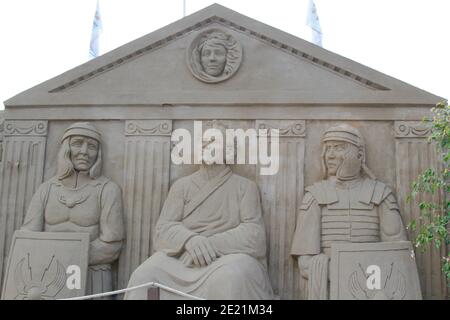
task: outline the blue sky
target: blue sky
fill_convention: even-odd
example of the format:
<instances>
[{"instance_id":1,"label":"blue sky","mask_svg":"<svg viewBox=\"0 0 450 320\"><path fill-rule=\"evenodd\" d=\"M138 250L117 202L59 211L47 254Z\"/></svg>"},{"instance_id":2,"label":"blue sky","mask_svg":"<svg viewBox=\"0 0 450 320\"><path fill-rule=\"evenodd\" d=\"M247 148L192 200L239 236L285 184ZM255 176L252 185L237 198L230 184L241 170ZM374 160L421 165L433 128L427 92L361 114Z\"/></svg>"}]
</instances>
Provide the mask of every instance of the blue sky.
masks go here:
<instances>
[{"instance_id":1,"label":"blue sky","mask_svg":"<svg viewBox=\"0 0 450 320\"><path fill-rule=\"evenodd\" d=\"M323 46L327 49L430 92L445 98L450 98L449 76L450 72L450 0L315 0L323 33ZM1 0L0 5L0 40L2 44L0 52L0 100L4 101L16 94L87 61L92 22L97 0ZM183 0L99 0L104 29L101 40L101 53L104 53L177 20L183 17ZM296 36L309 40L309 31L305 25L307 0L279 0L275 1L259 0L219 0L215 1L197 0L186 0L186 12L190 14L215 2Z\"/></svg>"}]
</instances>

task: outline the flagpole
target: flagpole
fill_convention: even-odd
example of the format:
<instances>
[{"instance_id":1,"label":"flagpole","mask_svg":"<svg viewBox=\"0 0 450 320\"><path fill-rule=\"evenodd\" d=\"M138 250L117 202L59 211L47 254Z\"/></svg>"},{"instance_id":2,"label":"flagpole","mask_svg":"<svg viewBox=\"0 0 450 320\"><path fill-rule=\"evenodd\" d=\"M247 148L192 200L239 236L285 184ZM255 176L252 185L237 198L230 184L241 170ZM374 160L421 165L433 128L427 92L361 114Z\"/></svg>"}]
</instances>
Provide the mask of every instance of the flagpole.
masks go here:
<instances>
[{"instance_id":1,"label":"flagpole","mask_svg":"<svg viewBox=\"0 0 450 320\"><path fill-rule=\"evenodd\" d=\"M183 17L187 16L186 15L186 0L183 0Z\"/></svg>"}]
</instances>

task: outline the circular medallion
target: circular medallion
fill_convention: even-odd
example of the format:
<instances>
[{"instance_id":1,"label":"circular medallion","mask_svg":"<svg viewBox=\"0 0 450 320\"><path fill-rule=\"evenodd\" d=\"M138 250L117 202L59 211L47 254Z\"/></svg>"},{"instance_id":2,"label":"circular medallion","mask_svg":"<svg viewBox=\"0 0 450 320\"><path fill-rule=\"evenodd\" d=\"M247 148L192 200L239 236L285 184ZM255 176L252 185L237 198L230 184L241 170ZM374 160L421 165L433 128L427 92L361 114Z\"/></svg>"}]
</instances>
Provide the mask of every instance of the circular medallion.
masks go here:
<instances>
[{"instance_id":1,"label":"circular medallion","mask_svg":"<svg viewBox=\"0 0 450 320\"><path fill-rule=\"evenodd\" d=\"M231 35L219 29L209 29L199 34L192 42L188 49L187 56L187 63L190 70L195 77L202 82L211 83L217 83L228 79L236 73L242 61L242 46Z\"/></svg>"}]
</instances>

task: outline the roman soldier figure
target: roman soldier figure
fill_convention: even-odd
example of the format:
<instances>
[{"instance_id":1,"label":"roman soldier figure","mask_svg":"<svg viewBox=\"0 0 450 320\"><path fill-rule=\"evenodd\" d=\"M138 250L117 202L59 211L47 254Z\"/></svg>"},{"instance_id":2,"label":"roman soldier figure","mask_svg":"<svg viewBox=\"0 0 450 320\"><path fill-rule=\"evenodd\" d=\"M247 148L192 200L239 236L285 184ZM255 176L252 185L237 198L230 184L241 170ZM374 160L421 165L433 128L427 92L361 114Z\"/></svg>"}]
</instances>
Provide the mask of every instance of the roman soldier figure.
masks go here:
<instances>
[{"instance_id":1,"label":"roman soldier figure","mask_svg":"<svg viewBox=\"0 0 450 320\"><path fill-rule=\"evenodd\" d=\"M292 245L291 254L297 259L302 277L308 280L308 299L327 299L329 292L329 264L332 243L353 243L391 241L401 241L406 240L406 233L393 192L386 184L375 179L373 174L366 165L365 143L359 130L346 124L341 124L328 128L323 137L322 164L324 172L324 180L315 183L307 188L299 209L296 228Z\"/></svg>"}]
</instances>

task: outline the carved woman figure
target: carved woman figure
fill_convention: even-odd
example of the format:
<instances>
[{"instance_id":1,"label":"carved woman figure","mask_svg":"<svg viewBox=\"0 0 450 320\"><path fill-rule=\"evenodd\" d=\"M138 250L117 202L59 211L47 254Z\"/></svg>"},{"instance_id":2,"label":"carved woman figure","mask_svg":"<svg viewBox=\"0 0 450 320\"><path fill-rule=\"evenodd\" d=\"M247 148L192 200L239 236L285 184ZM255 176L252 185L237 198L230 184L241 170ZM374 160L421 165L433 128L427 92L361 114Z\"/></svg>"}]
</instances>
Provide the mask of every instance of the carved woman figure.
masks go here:
<instances>
[{"instance_id":1,"label":"carved woman figure","mask_svg":"<svg viewBox=\"0 0 450 320\"><path fill-rule=\"evenodd\" d=\"M227 34L220 30L213 29L201 34L193 43L190 49L190 60L189 65L194 75L201 81L212 83L222 81L232 76L238 70L242 57L242 50L239 44L231 35Z\"/></svg>"},{"instance_id":2,"label":"carved woman figure","mask_svg":"<svg viewBox=\"0 0 450 320\"><path fill-rule=\"evenodd\" d=\"M111 264L118 258L124 237L124 233L121 190L119 186L102 175L101 135L91 123L83 122L72 124L65 132L62 139L57 161L57 174L39 187L32 199L27 212L22 229L32 231L61 232L85 232L90 234L89 265L87 284L87 293L98 293L112 290L112 283Z\"/></svg>"}]
</instances>

